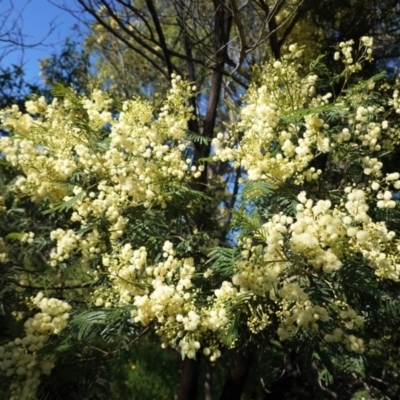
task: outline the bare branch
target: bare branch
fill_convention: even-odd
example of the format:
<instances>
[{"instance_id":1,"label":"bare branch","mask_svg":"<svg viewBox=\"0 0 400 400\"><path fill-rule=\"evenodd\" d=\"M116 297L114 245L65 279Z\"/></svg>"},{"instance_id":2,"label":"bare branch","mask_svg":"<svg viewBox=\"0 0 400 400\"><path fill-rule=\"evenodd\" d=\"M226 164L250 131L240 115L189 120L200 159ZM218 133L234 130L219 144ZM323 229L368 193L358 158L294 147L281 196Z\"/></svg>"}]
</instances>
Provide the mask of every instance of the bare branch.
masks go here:
<instances>
[{"instance_id":1,"label":"bare branch","mask_svg":"<svg viewBox=\"0 0 400 400\"><path fill-rule=\"evenodd\" d=\"M55 19L50 22L47 32L40 38L33 40L32 36L27 35L24 31L24 15L30 3L30 0L18 4L18 9L15 5L13 0L8 0L7 5L3 6L6 10L0 17L0 61L9 54L17 51L21 53L21 58L20 65L23 64L24 49L33 48L41 46L51 46L51 44L46 42L51 35L59 25L55 25Z\"/></svg>"},{"instance_id":2,"label":"bare branch","mask_svg":"<svg viewBox=\"0 0 400 400\"><path fill-rule=\"evenodd\" d=\"M146 0L146 3L152 17L157 33L162 51L163 51L169 75L171 75L174 71L173 66L171 62L170 55L165 39L162 27L161 26L154 4L152 0Z\"/></svg>"},{"instance_id":3,"label":"bare branch","mask_svg":"<svg viewBox=\"0 0 400 400\"><path fill-rule=\"evenodd\" d=\"M120 40L129 48L130 48L145 59L157 70L167 77L169 76L162 66L159 65L148 55L142 49L135 45L121 34L118 30L114 29L112 26L99 16L95 9L88 6L86 1L82 0L77 0L81 5L85 11L91 15L96 21L113 35ZM108 9L110 12L110 17L114 18L120 27L122 27L125 32L127 29L112 11L109 7ZM163 59L162 55L158 52L150 48L150 52L158 58ZM140 46L143 43L140 39L136 40ZM142 46L147 50L149 50L149 45ZM138 39L131 33L128 29L128 33L136 39ZM89 2L91 6L92 5L90 0Z\"/></svg>"}]
</instances>

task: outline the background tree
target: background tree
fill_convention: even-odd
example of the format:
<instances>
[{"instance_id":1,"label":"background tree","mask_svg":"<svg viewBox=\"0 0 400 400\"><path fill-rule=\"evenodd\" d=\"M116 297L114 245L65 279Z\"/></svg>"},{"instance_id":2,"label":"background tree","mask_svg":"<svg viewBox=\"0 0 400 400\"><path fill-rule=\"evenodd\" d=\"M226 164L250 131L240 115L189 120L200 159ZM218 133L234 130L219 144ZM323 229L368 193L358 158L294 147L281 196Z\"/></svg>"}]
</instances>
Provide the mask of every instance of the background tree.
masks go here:
<instances>
[{"instance_id":1,"label":"background tree","mask_svg":"<svg viewBox=\"0 0 400 400\"><path fill-rule=\"evenodd\" d=\"M24 70L24 55L26 50L40 46L49 46L48 39L57 27L53 21L49 24L47 32L41 38L34 40L25 33L23 13L30 1L22 2L16 5L13 0L5 0L2 5L2 13L0 19L0 106L3 107L13 104L17 104L23 107L24 99L31 94L36 94L40 92L38 83L33 84L26 81ZM19 53L19 60L12 65L6 65L7 56L15 52Z\"/></svg>"},{"instance_id":2,"label":"background tree","mask_svg":"<svg viewBox=\"0 0 400 400\"><path fill-rule=\"evenodd\" d=\"M80 46L77 42L73 42L67 39L58 53L54 53L50 56L45 58L40 61L41 77L46 88L50 91L51 88L57 84L62 84L68 87L72 87L77 91L87 91L94 82L95 78L91 75L89 55L86 51L79 48Z\"/></svg>"}]
</instances>

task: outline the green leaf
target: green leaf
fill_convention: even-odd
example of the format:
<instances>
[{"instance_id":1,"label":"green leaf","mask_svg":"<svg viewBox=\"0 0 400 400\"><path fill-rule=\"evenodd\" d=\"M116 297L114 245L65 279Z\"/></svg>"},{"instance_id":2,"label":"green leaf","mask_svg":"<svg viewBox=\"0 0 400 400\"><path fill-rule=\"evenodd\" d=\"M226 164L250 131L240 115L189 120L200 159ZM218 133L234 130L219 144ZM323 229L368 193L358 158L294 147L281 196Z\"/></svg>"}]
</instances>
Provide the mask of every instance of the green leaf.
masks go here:
<instances>
[{"instance_id":1,"label":"green leaf","mask_svg":"<svg viewBox=\"0 0 400 400\"><path fill-rule=\"evenodd\" d=\"M225 248L219 247L209 253L209 259L208 263L212 263L211 268L217 271L221 275L226 277L230 277L234 273L235 265L237 261L241 257L240 252L238 248Z\"/></svg>"},{"instance_id":2,"label":"green leaf","mask_svg":"<svg viewBox=\"0 0 400 400\"><path fill-rule=\"evenodd\" d=\"M243 212L235 212L234 217L232 222L235 226L240 228L242 234L247 235L245 234L253 233L260 230L262 227L262 222L260 217L255 211L250 215L248 215Z\"/></svg>"},{"instance_id":3,"label":"green leaf","mask_svg":"<svg viewBox=\"0 0 400 400\"><path fill-rule=\"evenodd\" d=\"M270 183L265 182L251 181L245 181L242 187L242 194L244 199L248 201L258 200L262 197L268 197L273 194L276 187Z\"/></svg>"},{"instance_id":4,"label":"green leaf","mask_svg":"<svg viewBox=\"0 0 400 400\"><path fill-rule=\"evenodd\" d=\"M71 321L71 326L75 325L77 329L77 339L82 340L90 338L96 331L102 330L104 326L106 326L110 319L110 314L113 310L91 310L85 311L80 314L74 316Z\"/></svg>"},{"instance_id":5,"label":"green leaf","mask_svg":"<svg viewBox=\"0 0 400 400\"><path fill-rule=\"evenodd\" d=\"M211 142L210 138L204 136L193 132L188 132L187 135L187 139L192 141L195 143L199 143L203 145L207 145Z\"/></svg>"},{"instance_id":6,"label":"green leaf","mask_svg":"<svg viewBox=\"0 0 400 400\"><path fill-rule=\"evenodd\" d=\"M74 206L77 202L81 200L85 193L83 190L76 195L67 201L59 203L44 211L43 212L44 215L51 214L58 212L66 211L74 207Z\"/></svg>"},{"instance_id":7,"label":"green leaf","mask_svg":"<svg viewBox=\"0 0 400 400\"><path fill-rule=\"evenodd\" d=\"M65 97L71 92L69 88L67 88L64 84L60 83L55 83L51 89L50 91L53 96L56 97L64 98Z\"/></svg>"},{"instance_id":8,"label":"green leaf","mask_svg":"<svg viewBox=\"0 0 400 400\"><path fill-rule=\"evenodd\" d=\"M237 312L235 316L228 329L228 331L226 337L225 342L228 347L230 347L234 344L238 337L238 329L241 313Z\"/></svg>"},{"instance_id":9,"label":"green leaf","mask_svg":"<svg viewBox=\"0 0 400 400\"><path fill-rule=\"evenodd\" d=\"M19 240L17 241L21 240L24 234L24 233L17 232L13 232L11 233L10 233L6 235L6 239L13 240Z\"/></svg>"}]
</instances>

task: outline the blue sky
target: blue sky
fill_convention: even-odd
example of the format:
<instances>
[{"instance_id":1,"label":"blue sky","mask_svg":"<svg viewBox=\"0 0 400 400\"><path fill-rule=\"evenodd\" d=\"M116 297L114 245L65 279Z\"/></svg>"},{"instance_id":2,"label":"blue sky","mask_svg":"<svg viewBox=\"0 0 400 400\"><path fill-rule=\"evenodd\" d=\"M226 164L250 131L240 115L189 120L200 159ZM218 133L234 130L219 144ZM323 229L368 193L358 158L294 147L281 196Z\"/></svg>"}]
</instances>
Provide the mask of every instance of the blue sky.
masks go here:
<instances>
[{"instance_id":1,"label":"blue sky","mask_svg":"<svg viewBox=\"0 0 400 400\"><path fill-rule=\"evenodd\" d=\"M27 80L32 83L40 82L39 71L39 60L57 51L68 36L71 40L78 35L73 31L73 26L78 24L77 20L67 12L55 6L54 4L63 4L65 0L53 0L53 5L47 0L0 0L0 35L4 35L5 29L9 29L17 18L18 20L18 25L23 33L26 43L36 43L43 40L43 44L33 48L26 48L22 50L16 46L13 46L13 51L6 56L0 59L0 64L3 68L13 64L18 64L22 61ZM52 33L47 37L52 23L55 27ZM15 9L10 13L8 13L12 4ZM19 14L22 18L18 18ZM70 4L74 2L69 1Z\"/></svg>"}]
</instances>

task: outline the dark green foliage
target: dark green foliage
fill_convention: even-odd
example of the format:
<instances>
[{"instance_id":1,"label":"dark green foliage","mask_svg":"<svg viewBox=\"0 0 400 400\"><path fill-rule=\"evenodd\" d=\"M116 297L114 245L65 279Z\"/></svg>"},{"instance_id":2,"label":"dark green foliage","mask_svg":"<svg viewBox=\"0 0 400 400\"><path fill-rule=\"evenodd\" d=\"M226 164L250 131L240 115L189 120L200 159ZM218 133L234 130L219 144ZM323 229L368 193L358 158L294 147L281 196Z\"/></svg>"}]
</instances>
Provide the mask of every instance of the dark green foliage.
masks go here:
<instances>
[{"instance_id":1,"label":"dark green foliage","mask_svg":"<svg viewBox=\"0 0 400 400\"><path fill-rule=\"evenodd\" d=\"M0 108L4 108L16 104L24 110L24 103L27 98L33 94L40 94L42 91L38 85L28 83L25 78L25 73L22 67L15 65L5 67L0 67Z\"/></svg>"},{"instance_id":2,"label":"dark green foliage","mask_svg":"<svg viewBox=\"0 0 400 400\"><path fill-rule=\"evenodd\" d=\"M90 80L90 67L89 54L82 50L80 43L72 41L67 38L60 52L54 53L41 61L41 72L43 81L47 88L51 88L56 84L61 84L66 87L73 87L76 91L81 93L87 91Z\"/></svg>"}]
</instances>

